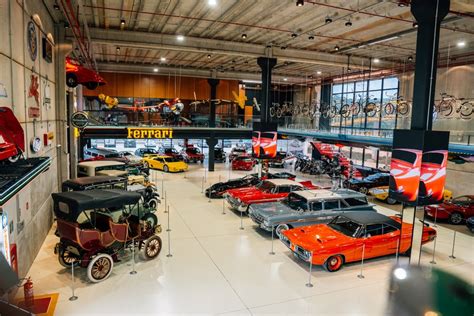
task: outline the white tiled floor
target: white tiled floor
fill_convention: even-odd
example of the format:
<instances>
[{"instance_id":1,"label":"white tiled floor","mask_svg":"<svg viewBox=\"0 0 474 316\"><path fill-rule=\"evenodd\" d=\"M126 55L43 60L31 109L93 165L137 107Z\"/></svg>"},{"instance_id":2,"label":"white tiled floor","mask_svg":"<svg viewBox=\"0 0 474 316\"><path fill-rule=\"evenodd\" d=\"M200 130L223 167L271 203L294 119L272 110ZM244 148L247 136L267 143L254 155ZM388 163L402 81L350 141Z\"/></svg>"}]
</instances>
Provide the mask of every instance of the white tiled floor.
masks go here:
<instances>
[{"instance_id":1,"label":"white tiled floor","mask_svg":"<svg viewBox=\"0 0 474 316\"><path fill-rule=\"evenodd\" d=\"M71 296L71 274L59 265L52 251L58 238L51 233L46 240L29 273L33 278L36 294L59 292L60 296L55 315L112 315L215 314L238 315L278 314L357 315L384 315L388 273L395 259L390 257L367 261L364 267L364 279L357 278L361 264L348 264L338 273L329 273L318 267L313 267L312 280L314 287L308 288L309 267L294 258L277 239L274 243L275 255L270 255L272 235L256 230L249 218L243 217L244 230L240 230L240 217L226 209L223 216L222 200L208 201L201 192L204 172L200 165L194 165L187 174L164 174L164 186L170 206L171 248L172 257L167 257L168 236L165 230L161 235L164 247L158 259L149 262L141 261L137 255L136 275L129 274L132 268L130 253L126 253L116 265L110 279L98 284L92 284L87 281L84 269L77 269L75 287L79 300L72 302L67 299ZM448 258L452 243L452 231L438 226L438 240L436 254L437 265L474 282L472 272L474 260L473 237L461 233L457 237L455 259ZM205 187L221 179L227 179L229 175L223 164L217 164L217 171L207 176ZM424 247L421 262L428 265L432 255L433 244ZM166 229L167 218L161 205L158 214L161 222ZM153 172L152 178L161 187L162 173ZM393 214L391 210L378 207L382 213ZM232 172L232 178L243 174L243 172Z\"/></svg>"}]
</instances>

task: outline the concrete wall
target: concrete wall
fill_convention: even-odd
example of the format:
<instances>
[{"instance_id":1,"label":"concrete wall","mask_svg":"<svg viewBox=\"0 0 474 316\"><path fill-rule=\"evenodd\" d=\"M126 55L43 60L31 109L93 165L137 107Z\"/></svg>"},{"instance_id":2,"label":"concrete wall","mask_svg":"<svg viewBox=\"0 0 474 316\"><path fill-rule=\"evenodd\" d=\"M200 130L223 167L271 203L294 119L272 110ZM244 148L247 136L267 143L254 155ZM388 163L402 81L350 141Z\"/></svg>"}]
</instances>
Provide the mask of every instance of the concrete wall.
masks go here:
<instances>
[{"instance_id":1,"label":"concrete wall","mask_svg":"<svg viewBox=\"0 0 474 316\"><path fill-rule=\"evenodd\" d=\"M7 97L0 97L0 106L11 107L23 127L25 134L26 157L48 156L52 158L51 168L36 178L16 195L2 206L3 210L8 213L9 222L13 222L13 229L10 233L10 242L17 245L19 276L24 277L28 271L40 248L52 224L51 193L58 191L58 175L62 171L58 167L58 156L66 145L61 148L57 148L59 131L63 130L63 124L57 114L56 91L57 82L55 72L55 44L53 48L53 60L49 64L43 57L43 46L42 39L50 33L54 36L55 32L53 22L42 1L31 0L21 1L0 0L0 82L5 89ZM38 15L41 22L35 21L37 45L37 55L35 61L31 57L28 49L27 36L27 26L34 15ZM43 139L43 135L50 132L54 133L54 139L50 145L42 147L38 153L34 153L30 147L30 141L35 136ZM34 77L38 78L39 88L39 97L37 101L29 95L31 82ZM35 119L28 115L28 107L39 107L40 117ZM46 102L48 96L51 102Z\"/></svg>"}]
</instances>

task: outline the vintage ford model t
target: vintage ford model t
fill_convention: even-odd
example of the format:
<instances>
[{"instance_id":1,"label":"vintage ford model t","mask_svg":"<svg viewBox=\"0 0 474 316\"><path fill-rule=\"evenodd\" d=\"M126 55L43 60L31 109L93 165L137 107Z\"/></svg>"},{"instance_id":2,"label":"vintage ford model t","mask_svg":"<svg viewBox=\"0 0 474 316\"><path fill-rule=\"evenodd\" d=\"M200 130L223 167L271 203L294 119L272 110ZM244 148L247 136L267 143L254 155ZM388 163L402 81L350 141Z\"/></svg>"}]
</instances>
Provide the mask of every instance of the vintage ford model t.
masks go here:
<instances>
[{"instance_id":1,"label":"vintage ford model t","mask_svg":"<svg viewBox=\"0 0 474 316\"><path fill-rule=\"evenodd\" d=\"M149 221L140 220L141 206L139 202L142 197L139 193L113 189L107 190L96 189L98 190L75 191L52 194L54 205L54 212L57 219L57 235L61 238L55 249L60 264L65 267L69 267L73 264L86 268L88 278L93 282L99 282L105 280L111 273L114 262L118 261L118 255L122 250L133 247L138 247L145 259L155 259L161 251L162 241L157 234L161 232L161 225L152 226Z\"/></svg>"}]
</instances>

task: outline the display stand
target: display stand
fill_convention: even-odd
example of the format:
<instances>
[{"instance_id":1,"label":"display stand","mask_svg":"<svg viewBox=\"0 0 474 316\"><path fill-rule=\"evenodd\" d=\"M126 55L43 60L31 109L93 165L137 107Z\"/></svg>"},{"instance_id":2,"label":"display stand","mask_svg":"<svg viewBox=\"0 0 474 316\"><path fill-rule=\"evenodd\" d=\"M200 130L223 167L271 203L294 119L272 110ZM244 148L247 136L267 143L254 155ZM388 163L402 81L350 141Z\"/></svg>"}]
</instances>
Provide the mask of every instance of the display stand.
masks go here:
<instances>
[{"instance_id":1,"label":"display stand","mask_svg":"<svg viewBox=\"0 0 474 316\"><path fill-rule=\"evenodd\" d=\"M271 251L268 253L271 255L275 255L274 248L274 233L275 227L273 226L272 225L271 241Z\"/></svg>"},{"instance_id":2,"label":"display stand","mask_svg":"<svg viewBox=\"0 0 474 316\"><path fill-rule=\"evenodd\" d=\"M137 271L135 269L135 240L133 237L132 242L132 271L130 271L130 274L133 275L137 274Z\"/></svg>"},{"instance_id":3,"label":"display stand","mask_svg":"<svg viewBox=\"0 0 474 316\"><path fill-rule=\"evenodd\" d=\"M243 212L240 212L240 228L239 228L240 230L244 230L243 223Z\"/></svg>"},{"instance_id":4,"label":"display stand","mask_svg":"<svg viewBox=\"0 0 474 316\"><path fill-rule=\"evenodd\" d=\"M168 226L166 232L167 230L168 244L168 254L165 256L169 258L173 256L171 253L171 240L170 235L171 229L170 229L169 212L169 204L168 207Z\"/></svg>"},{"instance_id":5,"label":"display stand","mask_svg":"<svg viewBox=\"0 0 474 316\"><path fill-rule=\"evenodd\" d=\"M72 284L71 286L72 294L69 298L69 301L74 301L78 299L78 296L75 295L75 273L74 275L75 266L76 262L72 262L71 267L71 276Z\"/></svg>"},{"instance_id":6,"label":"display stand","mask_svg":"<svg viewBox=\"0 0 474 316\"><path fill-rule=\"evenodd\" d=\"M164 205L164 213L167 213L168 212L167 207L167 194L165 190L164 195L165 202Z\"/></svg>"},{"instance_id":7,"label":"display stand","mask_svg":"<svg viewBox=\"0 0 474 316\"><path fill-rule=\"evenodd\" d=\"M170 209L168 204L167 208L168 212L167 210L167 230L165 231L169 232L171 231L170 226Z\"/></svg>"},{"instance_id":8,"label":"display stand","mask_svg":"<svg viewBox=\"0 0 474 316\"><path fill-rule=\"evenodd\" d=\"M304 284L307 286L305 287L311 287L309 288L313 287L313 285L311 281L312 277L312 267L313 263L312 265L313 252L311 250L311 256L309 261L310 265L309 268L309 272L308 283Z\"/></svg>"},{"instance_id":9,"label":"display stand","mask_svg":"<svg viewBox=\"0 0 474 316\"><path fill-rule=\"evenodd\" d=\"M454 231L453 242L452 247L452 251L450 256L449 257L449 258L453 259L457 258L454 255L455 244L456 238L456 233L458 232Z\"/></svg>"},{"instance_id":10,"label":"display stand","mask_svg":"<svg viewBox=\"0 0 474 316\"><path fill-rule=\"evenodd\" d=\"M360 274L357 275L358 278L363 279L365 278L363 274L364 257L365 255L365 244L363 244L362 251L362 258L361 263Z\"/></svg>"},{"instance_id":11,"label":"display stand","mask_svg":"<svg viewBox=\"0 0 474 316\"><path fill-rule=\"evenodd\" d=\"M223 215L227 214L225 212L225 199L222 199L222 215Z\"/></svg>"},{"instance_id":12,"label":"display stand","mask_svg":"<svg viewBox=\"0 0 474 316\"><path fill-rule=\"evenodd\" d=\"M436 246L437 242L437 238L435 235L434 244L432 257L432 261L431 259L430 264L436 264L435 258Z\"/></svg>"}]
</instances>

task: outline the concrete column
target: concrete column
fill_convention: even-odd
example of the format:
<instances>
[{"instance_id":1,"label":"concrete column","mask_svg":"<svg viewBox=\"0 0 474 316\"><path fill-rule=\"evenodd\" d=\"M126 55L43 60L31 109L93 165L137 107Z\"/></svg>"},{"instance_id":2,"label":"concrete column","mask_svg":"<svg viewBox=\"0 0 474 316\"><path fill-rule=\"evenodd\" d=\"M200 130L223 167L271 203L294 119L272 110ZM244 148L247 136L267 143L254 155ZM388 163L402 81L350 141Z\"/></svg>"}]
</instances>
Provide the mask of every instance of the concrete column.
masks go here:
<instances>
[{"instance_id":1,"label":"concrete column","mask_svg":"<svg viewBox=\"0 0 474 316\"><path fill-rule=\"evenodd\" d=\"M214 78L210 78L208 79L208 83L210 86L210 112L209 123L209 127L215 127L216 115L216 101L212 101L217 99L217 87L220 81L219 79Z\"/></svg>"},{"instance_id":2,"label":"concrete column","mask_svg":"<svg viewBox=\"0 0 474 316\"><path fill-rule=\"evenodd\" d=\"M416 19L418 24L416 51L416 62L415 67L413 105L411 123L411 129L420 130L432 130L432 119L437 69L437 61L439 41L440 27L441 22L449 11L450 4L450 0L413 0L411 3L411 12Z\"/></svg>"},{"instance_id":3,"label":"concrete column","mask_svg":"<svg viewBox=\"0 0 474 316\"><path fill-rule=\"evenodd\" d=\"M270 107L272 103L271 83L272 81L271 77L273 68L277 63L277 58L262 57L257 58L257 62L260 67L262 71L262 79L261 102L261 116L260 118L261 124L265 125L266 123L270 122Z\"/></svg>"}]
</instances>

